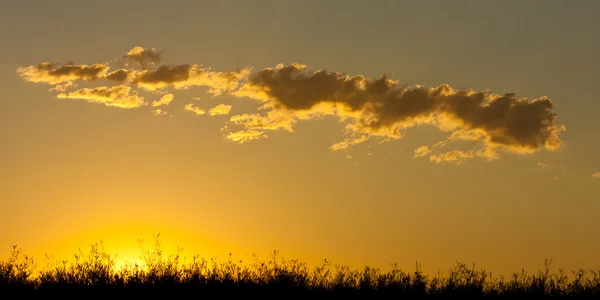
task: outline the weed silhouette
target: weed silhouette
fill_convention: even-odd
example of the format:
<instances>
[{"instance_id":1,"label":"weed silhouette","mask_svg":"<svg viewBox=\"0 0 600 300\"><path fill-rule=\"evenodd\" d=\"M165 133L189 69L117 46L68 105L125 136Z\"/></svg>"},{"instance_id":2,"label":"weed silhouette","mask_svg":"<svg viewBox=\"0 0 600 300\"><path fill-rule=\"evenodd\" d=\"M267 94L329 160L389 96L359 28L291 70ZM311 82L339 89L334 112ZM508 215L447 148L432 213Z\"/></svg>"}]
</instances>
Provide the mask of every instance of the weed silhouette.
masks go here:
<instances>
[{"instance_id":1,"label":"weed silhouette","mask_svg":"<svg viewBox=\"0 0 600 300\"><path fill-rule=\"evenodd\" d=\"M181 248L176 254L164 255L160 235L156 235L152 249L145 248L142 240L138 241L143 250L140 256L143 264L127 264L117 269L114 257L106 252L102 242L92 244L88 253L79 250L72 261L51 262L36 273L36 265L32 258L25 255L16 245L12 247L7 261L0 261L0 299L52 299L56 298L99 299L109 297L191 298L234 297L238 298L273 297L288 299L310 298L381 299L572 299L577 298L600 299L600 270L578 270L569 275L562 268L556 273L550 273L551 259L545 259L545 268L534 274L529 274L524 270L509 277L492 278L491 273L459 262L449 269L448 275L444 277L438 273L431 277L423 273L418 262L414 272L404 272L394 263L390 271L384 272L368 266L361 270L353 270L346 266L333 265L327 260L313 268L298 260L287 260L274 251L270 260L262 261L255 254L252 264L243 265L241 261L233 261L231 254L227 261L207 260L196 255L188 262L181 261Z\"/></svg>"}]
</instances>

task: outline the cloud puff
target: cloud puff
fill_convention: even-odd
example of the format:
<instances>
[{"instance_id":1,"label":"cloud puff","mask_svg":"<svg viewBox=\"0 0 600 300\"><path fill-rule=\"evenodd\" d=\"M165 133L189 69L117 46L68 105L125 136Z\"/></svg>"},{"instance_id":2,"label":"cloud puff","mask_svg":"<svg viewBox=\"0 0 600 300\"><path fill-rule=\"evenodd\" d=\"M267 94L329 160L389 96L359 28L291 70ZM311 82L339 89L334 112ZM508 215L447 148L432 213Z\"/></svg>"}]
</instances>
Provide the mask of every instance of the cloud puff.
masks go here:
<instances>
[{"instance_id":1,"label":"cloud puff","mask_svg":"<svg viewBox=\"0 0 600 300\"><path fill-rule=\"evenodd\" d=\"M517 98L511 92L501 95L470 90L455 90L446 84L433 88L400 86L397 82L383 76L375 79L367 78L361 75L351 76L336 72L322 71L308 72L305 65L291 64L270 68L251 74L246 82L234 95L240 97L247 97L266 103L263 107L270 109L266 116L254 115L241 117L243 128L260 131L285 128L283 126L261 127L256 125L274 121L269 115L279 111L288 116L287 125L312 113L331 115L347 123L346 132L350 137L345 141L331 147L335 150L345 149L350 145L366 141L369 136L391 140L401 138L405 129L422 124L432 124L451 134L448 140L436 146L441 147L452 141L463 140L479 142L482 148L476 151L453 151L435 154L431 148L430 157L434 162L453 161L476 156L495 158L497 149L520 153L531 153L543 148L553 150L561 147L560 133L566 129L563 125L558 125L551 100L544 96L530 101L524 98Z\"/></svg>"},{"instance_id":2,"label":"cloud puff","mask_svg":"<svg viewBox=\"0 0 600 300\"><path fill-rule=\"evenodd\" d=\"M230 105L220 104L212 108L208 111L209 115L213 116L222 115L226 115L230 113L232 106Z\"/></svg>"},{"instance_id":3,"label":"cloud puff","mask_svg":"<svg viewBox=\"0 0 600 300\"><path fill-rule=\"evenodd\" d=\"M184 106L184 110L193 112L197 115L202 115L206 114L206 111L200 108L193 105L194 104L189 103Z\"/></svg>"},{"instance_id":4,"label":"cloud puff","mask_svg":"<svg viewBox=\"0 0 600 300\"><path fill-rule=\"evenodd\" d=\"M173 101L174 97L174 95L170 93L164 95L157 101L153 101L152 103L152 107L155 107L163 105L168 105Z\"/></svg>"},{"instance_id":5,"label":"cloud puff","mask_svg":"<svg viewBox=\"0 0 600 300\"><path fill-rule=\"evenodd\" d=\"M109 68L109 66L105 64L81 65L75 65L71 63L58 67L56 63L50 62L46 62L39 64L26 67L21 67L17 68L17 73L24 79L31 82L37 82L53 84L59 84L70 81L82 80L85 81L92 81L104 77Z\"/></svg>"},{"instance_id":6,"label":"cloud puff","mask_svg":"<svg viewBox=\"0 0 600 300\"><path fill-rule=\"evenodd\" d=\"M126 53L123 58L127 61L132 63L142 68L146 68L147 64L158 64L161 60L162 53L158 52L155 48L145 48L137 46Z\"/></svg>"},{"instance_id":7,"label":"cloud puff","mask_svg":"<svg viewBox=\"0 0 600 300\"><path fill-rule=\"evenodd\" d=\"M600 178L600 172L599 172L592 174L592 177L599 178Z\"/></svg>"},{"instance_id":8,"label":"cloud puff","mask_svg":"<svg viewBox=\"0 0 600 300\"><path fill-rule=\"evenodd\" d=\"M145 105L144 98L138 95L137 91L132 91L130 86L120 85L119 86L90 88L85 88L68 93L62 93L57 95L58 98L69 99L77 99L86 100L92 103L100 103L109 106L124 108L136 108Z\"/></svg>"}]
</instances>

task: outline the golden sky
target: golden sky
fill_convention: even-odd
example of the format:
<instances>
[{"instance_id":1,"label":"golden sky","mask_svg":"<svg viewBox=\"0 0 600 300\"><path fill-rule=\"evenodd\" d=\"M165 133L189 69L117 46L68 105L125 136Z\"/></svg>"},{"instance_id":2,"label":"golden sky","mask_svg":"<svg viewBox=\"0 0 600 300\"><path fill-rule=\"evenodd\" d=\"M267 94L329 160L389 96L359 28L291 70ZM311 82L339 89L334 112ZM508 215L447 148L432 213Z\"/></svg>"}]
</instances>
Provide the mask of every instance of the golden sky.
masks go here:
<instances>
[{"instance_id":1,"label":"golden sky","mask_svg":"<svg viewBox=\"0 0 600 300\"><path fill-rule=\"evenodd\" d=\"M599 104L595 83L599 61L598 21L594 16L600 5L592 2L570 6L561 1L484 3L432 1L377 1L373 4L349 1L228 1L108 3L23 1L0 3L0 35L4 39L0 70L5 94L0 101L0 207L1 245L17 244L44 265L44 252L65 258L101 239L120 259L136 260L138 237L151 242L152 235L160 232L167 249L184 248L184 255L248 259L253 252L265 258L277 248L284 257L301 259L314 265L324 259L358 268L367 265L385 269L393 262L410 271L419 260L427 273L446 269L457 261L474 263L497 274L542 268L544 259L552 257L556 268L598 268L600 245L600 171Z\"/></svg>"}]
</instances>

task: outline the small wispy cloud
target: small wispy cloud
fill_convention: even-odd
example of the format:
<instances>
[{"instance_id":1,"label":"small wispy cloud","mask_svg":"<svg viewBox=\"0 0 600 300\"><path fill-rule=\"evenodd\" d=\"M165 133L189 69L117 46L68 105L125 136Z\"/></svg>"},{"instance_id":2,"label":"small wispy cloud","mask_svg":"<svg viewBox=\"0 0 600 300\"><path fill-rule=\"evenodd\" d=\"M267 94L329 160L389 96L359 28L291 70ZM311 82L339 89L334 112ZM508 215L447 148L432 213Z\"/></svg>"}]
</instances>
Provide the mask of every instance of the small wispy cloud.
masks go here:
<instances>
[{"instance_id":1,"label":"small wispy cloud","mask_svg":"<svg viewBox=\"0 0 600 300\"><path fill-rule=\"evenodd\" d=\"M542 168L554 168L555 166L556 165L550 164L549 164L542 162L538 162L536 165Z\"/></svg>"},{"instance_id":2,"label":"small wispy cloud","mask_svg":"<svg viewBox=\"0 0 600 300\"><path fill-rule=\"evenodd\" d=\"M62 93L66 92L66 91L71 88L75 88L79 85L78 84L74 84L73 81L69 81L67 82L58 84L54 87L49 89L48 91L54 91Z\"/></svg>"},{"instance_id":3,"label":"small wispy cloud","mask_svg":"<svg viewBox=\"0 0 600 300\"><path fill-rule=\"evenodd\" d=\"M451 162L459 164L463 162L466 159L471 158L475 156L475 151L472 150L470 151L454 150L442 153L434 154L430 156L430 161L438 163L447 162Z\"/></svg>"},{"instance_id":4,"label":"small wispy cloud","mask_svg":"<svg viewBox=\"0 0 600 300\"><path fill-rule=\"evenodd\" d=\"M414 150L414 157L420 157L425 156L431 152L431 151L427 145L424 145Z\"/></svg>"},{"instance_id":5,"label":"small wispy cloud","mask_svg":"<svg viewBox=\"0 0 600 300\"><path fill-rule=\"evenodd\" d=\"M365 142L368 138L368 136L359 136L357 137L351 137L347 138L343 141L335 143L334 144L330 146L330 149L334 151L345 150L349 148L351 146Z\"/></svg>"},{"instance_id":6,"label":"small wispy cloud","mask_svg":"<svg viewBox=\"0 0 600 300\"><path fill-rule=\"evenodd\" d=\"M49 62L45 62L41 64L17 68L17 73L24 79L31 82L54 84L59 84L70 81L75 81L79 80L84 81L93 81L105 77L109 68L108 64L77 65L70 63L57 67L57 63Z\"/></svg>"},{"instance_id":7,"label":"small wispy cloud","mask_svg":"<svg viewBox=\"0 0 600 300\"><path fill-rule=\"evenodd\" d=\"M220 104L212 108L207 111L199 107L198 107L191 103L184 105L184 110L193 112L197 115L203 115L207 114L211 116L227 115L231 111L232 107L231 105Z\"/></svg>"},{"instance_id":8,"label":"small wispy cloud","mask_svg":"<svg viewBox=\"0 0 600 300\"><path fill-rule=\"evenodd\" d=\"M168 105L173 101L174 97L174 95L170 93L162 96L159 100L152 102L152 107L155 107L163 105L167 106Z\"/></svg>"},{"instance_id":9,"label":"small wispy cloud","mask_svg":"<svg viewBox=\"0 0 600 300\"><path fill-rule=\"evenodd\" d=\"M106 86L94 88L85 88L71 92L58 94L56 98L69 99L80 99L92 103L99 103L107 106L111 106L123 108L137 108L146 105L144 98L138 95L137 91L132 91L130 86L118 85L120 86L106 87Z\"/></svg>"},{"instance_id":10,"label":"small wispy cloud","mask_svg":"<svg viewBox=\"0 0 600 300\"><path fill-rule=\"evenodd\" d=\"M234 142L243 143L263 138L267 138L268 137L264 132L255 130L242 130L244 131L240 131L228 133L226 137L230 140Z\"/></svg>"},{"instance_id":11,"label":"small wispy cloud","mask_svg":"<svg viewBox=\"0 0 600 300\"><path fill-rule=\"evenodd\" d=\"M600 178L600 172L597 172L591 175L593 176L591 177Z\"/></svg>"},{"instance_id":12,"label":"small wispy cloud","mask_svg":"<svg viewBox=\"0 0 600 300\"><path fill-rule=\"evenodd\" d=\"M168 114L167 112L162 110L162 109L159 108L157 109L152 110L153 114L157 116L163 116Z\"/></svg>"},{"instance_id":13,"label":"small wispy cloud","mask_svg":"<svg viewBox=\"0 0 600 300\"><path fill-rule=\"evenodd\" d=\"M206 114L206 111L200 108L193 105L194 104L189 103L184 106L184 110L188 111L193 112L197 115L202 115Z\"/></svg>"}]
</instances>

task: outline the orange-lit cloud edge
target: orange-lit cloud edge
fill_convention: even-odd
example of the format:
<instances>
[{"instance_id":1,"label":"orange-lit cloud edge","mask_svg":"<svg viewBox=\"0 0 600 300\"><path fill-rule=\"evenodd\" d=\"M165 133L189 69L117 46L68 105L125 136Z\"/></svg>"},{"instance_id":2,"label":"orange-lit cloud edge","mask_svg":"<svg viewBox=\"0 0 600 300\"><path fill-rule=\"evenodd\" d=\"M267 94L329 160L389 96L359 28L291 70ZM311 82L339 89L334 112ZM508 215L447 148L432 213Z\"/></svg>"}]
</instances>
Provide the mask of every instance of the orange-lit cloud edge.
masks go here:
<instances>
[{"instance_id":1,"label":"orange-lit cloud edge","mask_svg":"<svg viewBox=\"0 0 600 300\"><path fill-rule=\"evenodd\" d=\"M227 94L231 96L258 101L261 105L256 112L232 115L221 130L225 138L233 142L242 143L267 138L270 131L294 132L294 125L299 121L315 120L328 115L345 124L345 138L329 147L334 151L345 150L352 146L374 139L384 142L402 138L406 129L420 125L430 124L449 134L447 138L433 145L424 145L414 150L414 157L427 157L434 163L449 162L460 163L470 158L498 159L501 152L530 154L543 149L554 151L564 145L560 134L566 130L565 125L558 124L552 101L545 96L534 99L518 98L512 93L500 95L488 91L478 92L470 89L456 90L446 84L433 88L418 86L403 86L384 75L373 79L360 75L350 76L342 73L323 70L309 71L305 65L294 63L256 71L246 67L227 72L218 72L198 64L159 65L163 53L153 48L144 48L137 46L122 56L122 68L113 70L109 64L78 65L70 62L62 65L51 62L17 68L17 74L27 81L54 85L48 90L58 92L57 98L82 100L118 108L133 109L147 107L157 116L166 115L168 106L175 98L174 91L196 87L208 88L207 92L215 96ZM221 116L231 113L231 105L221 104L207 110L188 102L183 109L198 115ZM470 149L443 150L450 142L469 141L474 147ZM80 83L106 81L106 86L76 89ZM139 94L140 89L162 97L150 103Z\"/></svg>"}]
</instances>

